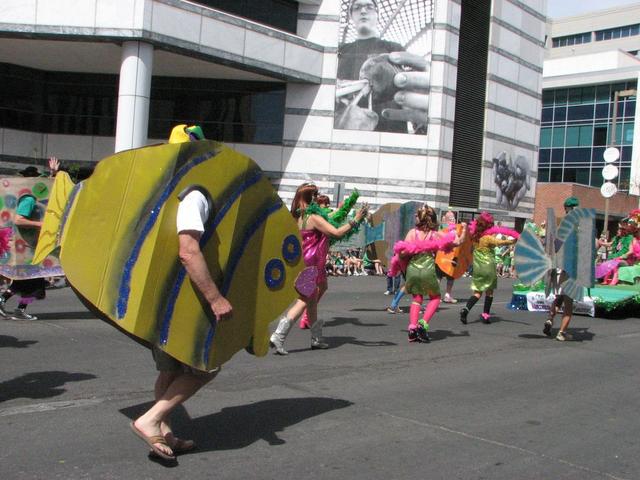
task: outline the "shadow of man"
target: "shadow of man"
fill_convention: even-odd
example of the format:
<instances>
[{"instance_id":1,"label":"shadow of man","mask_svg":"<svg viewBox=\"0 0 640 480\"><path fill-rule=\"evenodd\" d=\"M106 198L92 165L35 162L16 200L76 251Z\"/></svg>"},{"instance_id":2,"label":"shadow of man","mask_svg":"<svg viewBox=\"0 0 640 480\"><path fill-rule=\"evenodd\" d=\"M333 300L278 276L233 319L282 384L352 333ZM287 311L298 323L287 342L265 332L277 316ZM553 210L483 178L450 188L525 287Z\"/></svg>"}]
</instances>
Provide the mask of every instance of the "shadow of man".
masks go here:
<instances>
[{"instance_id":1,"label":"shadow of man","mask_svg":"<svg viewBox=\"0 0 640 480\"><path fill-rule=\"evenodd\" d=\"M183 406L175 411L172 424L177 431L183 432L196 441L197 451L232 450L244 448L262 439L272 445L281 445L287 442L277 435L288 427L308 419L331 411L348 407L354 404L346 400L318 397L302 397L265 400L249 404L223 408L219 412L190 420ZM144 411L147 404L140 404L120 410L125 416L134 419L139 411Z\"/></svg>"},{"instance_id":2,"label":"shadow of man","mask_svg":"<svg viewBox=\"0 0 640 480\"><path fill-rule=\"evenodd\" d=\"M1 383L0 384L0 402L6 401L18 398L42 399L60 395L66 391L62 386L69 382L82 381L97 378L95 375L84 373L74 373L59 371L44 371L29 373Z\"/></svg>"}]
</instances>

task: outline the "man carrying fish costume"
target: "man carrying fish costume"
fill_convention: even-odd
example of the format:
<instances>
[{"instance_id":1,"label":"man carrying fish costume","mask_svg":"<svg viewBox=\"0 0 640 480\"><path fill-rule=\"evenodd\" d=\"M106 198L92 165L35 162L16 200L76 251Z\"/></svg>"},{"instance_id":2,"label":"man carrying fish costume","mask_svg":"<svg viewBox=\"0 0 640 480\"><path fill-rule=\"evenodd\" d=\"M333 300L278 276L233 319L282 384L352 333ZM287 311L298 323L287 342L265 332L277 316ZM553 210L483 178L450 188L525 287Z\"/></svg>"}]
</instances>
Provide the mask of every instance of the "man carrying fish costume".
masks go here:
<instances>
[{"instance_id":1,"label":"man carrying fish costume","mask_svg":"<svg viewBox=\"0 0 640 480\"><path fill-rule=\"evenodd\" d=\"M40 237L36 257L60 245L60 259L68 280L78 295L96 314L152 350L159 373L154 390L156 403L130 426L133 432L149 446L155 455L172 461L176 454L195 448L192 441L179 439L171 432L169 414L216 376L222 364L243 348L260 357L268 351L268 324L282 312L295 297L294 282L304 266L301 260L301 245L297 227L267 178L253 161L221 144L205 140L200 128L181 125L174 128L168 144L120 152L101 161L90 178L75 186L58 177L52 193L63 191L58 202L50 202Z\"/></svg>"}]
</instances>

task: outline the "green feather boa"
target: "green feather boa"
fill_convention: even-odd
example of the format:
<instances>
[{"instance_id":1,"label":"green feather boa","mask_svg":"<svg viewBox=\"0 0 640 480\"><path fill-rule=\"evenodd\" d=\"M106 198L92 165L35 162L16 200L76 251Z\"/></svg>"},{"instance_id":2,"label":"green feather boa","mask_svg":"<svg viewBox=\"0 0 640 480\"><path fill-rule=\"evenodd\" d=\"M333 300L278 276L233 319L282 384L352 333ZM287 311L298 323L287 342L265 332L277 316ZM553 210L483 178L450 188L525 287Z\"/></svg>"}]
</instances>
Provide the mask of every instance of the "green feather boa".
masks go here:
<instances>
[{"instance_id":1,"label":"green feather boa","mask_svg":"<svg viewBox=\"0 0 640 480\"><path fill-rule=\"evenodd\" d=\"M337 229L344 224L348 214L359 197L357 190L354 191L339 209L329 215L327 211L314 202L308 205L304 213L305 218L313 214L319 215ZM358 232L361 224L359 221L355 227L351 228L342 238L332 238L331 241L332 244L349 238Z\"/></svg>"}]
</instances>

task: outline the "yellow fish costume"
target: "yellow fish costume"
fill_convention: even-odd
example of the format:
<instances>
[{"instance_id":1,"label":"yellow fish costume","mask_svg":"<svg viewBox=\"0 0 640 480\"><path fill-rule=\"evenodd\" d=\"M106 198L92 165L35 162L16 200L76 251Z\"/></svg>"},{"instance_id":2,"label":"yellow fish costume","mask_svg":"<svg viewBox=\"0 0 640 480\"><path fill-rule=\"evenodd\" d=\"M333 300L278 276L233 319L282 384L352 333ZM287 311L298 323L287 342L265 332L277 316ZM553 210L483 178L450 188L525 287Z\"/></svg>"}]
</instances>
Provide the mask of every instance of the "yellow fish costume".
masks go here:
<instances>
[{"instance_id":1,"label":"yellow fish costume","mask_svg":"<svg viewBox=\"0 0 640 480\"><path fill-rule=\"evenodd\" d=\"M268 352L268 324L286 309L295 296L294 282L303 267L300 238L296 223L262 171L251 159L217 142L203 140L154 146L121 152L100 161L91 177L68 191L68 200L62 212L48 211L54 219L45 225L41 237L43 244L51 244L51 237L58 237L61 245L60 259L69 282L82 299L118 328L148 346L156 345L181 362L201 370L211 370L221 365L243 348L261 357ZM233 307L233 319L217 323L208 303L200 298L179 260L176 215L180 198L192 189L198 189L208 198L212 213L199 243L214 281ZM58 174L54 191L66 181ZM37 253L42 256L50 246Z\"/></svg>"},{"instance_id":2,"label":"yellow fish costume","mask_svg":"<svg viewBox=\"0 0 640 480\"><path fill-rule=\"evenodd\" d=\"M0 229L8 231L9 243L8 250L0 254L0 275L15 280L22 280L64 275L58 258L55 253L44 256L37 262L33 262L34 250L38 241L38 228L23 228L15 225L14 220L18 204L23 197L28 196L35 198L35 205L30 220L41 220L44 215L50 196L53 179L37 177L1 177L0 182Z\"/></svg>"}]
</instances>

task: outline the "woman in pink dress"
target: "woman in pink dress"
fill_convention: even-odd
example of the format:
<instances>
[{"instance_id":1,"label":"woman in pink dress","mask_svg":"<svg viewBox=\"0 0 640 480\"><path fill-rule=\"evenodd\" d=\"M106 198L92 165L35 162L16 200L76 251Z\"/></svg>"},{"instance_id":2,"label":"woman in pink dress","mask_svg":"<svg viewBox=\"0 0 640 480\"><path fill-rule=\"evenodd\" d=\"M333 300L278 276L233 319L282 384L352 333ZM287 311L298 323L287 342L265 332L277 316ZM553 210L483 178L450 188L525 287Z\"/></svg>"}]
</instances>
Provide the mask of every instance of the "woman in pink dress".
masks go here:
<instances>
[{"instance_id":1,"label":"woman in pink dress","mask_svg":"<svg viewBox=\"0 0 640 480\"><path fill-rule=\"evenodd\" d=\"M292 203L291 210L293 217L297 220L302 239L303 259L307 267L316 267L317 272L315 293L308 297L300 296L293 306L282 316L275 331L270 338L270 343L276 354L287 355L288 353L284 347L284 343L293 325L306 309L309 318L311 337L311 349L325 349L329 346L322 339L322 331L323 321L317 319L317 306L318 300L327 289L327 278L325 268L326 257L328 253L330 238L341 238L358 225L365 217L367 210L367 205L362 206L357 212L354 219L337 228L332 225L323 216L322 211L315 202L319 191L316 186L307 182L297 189Z\"/></svg>"}]
</instances>

